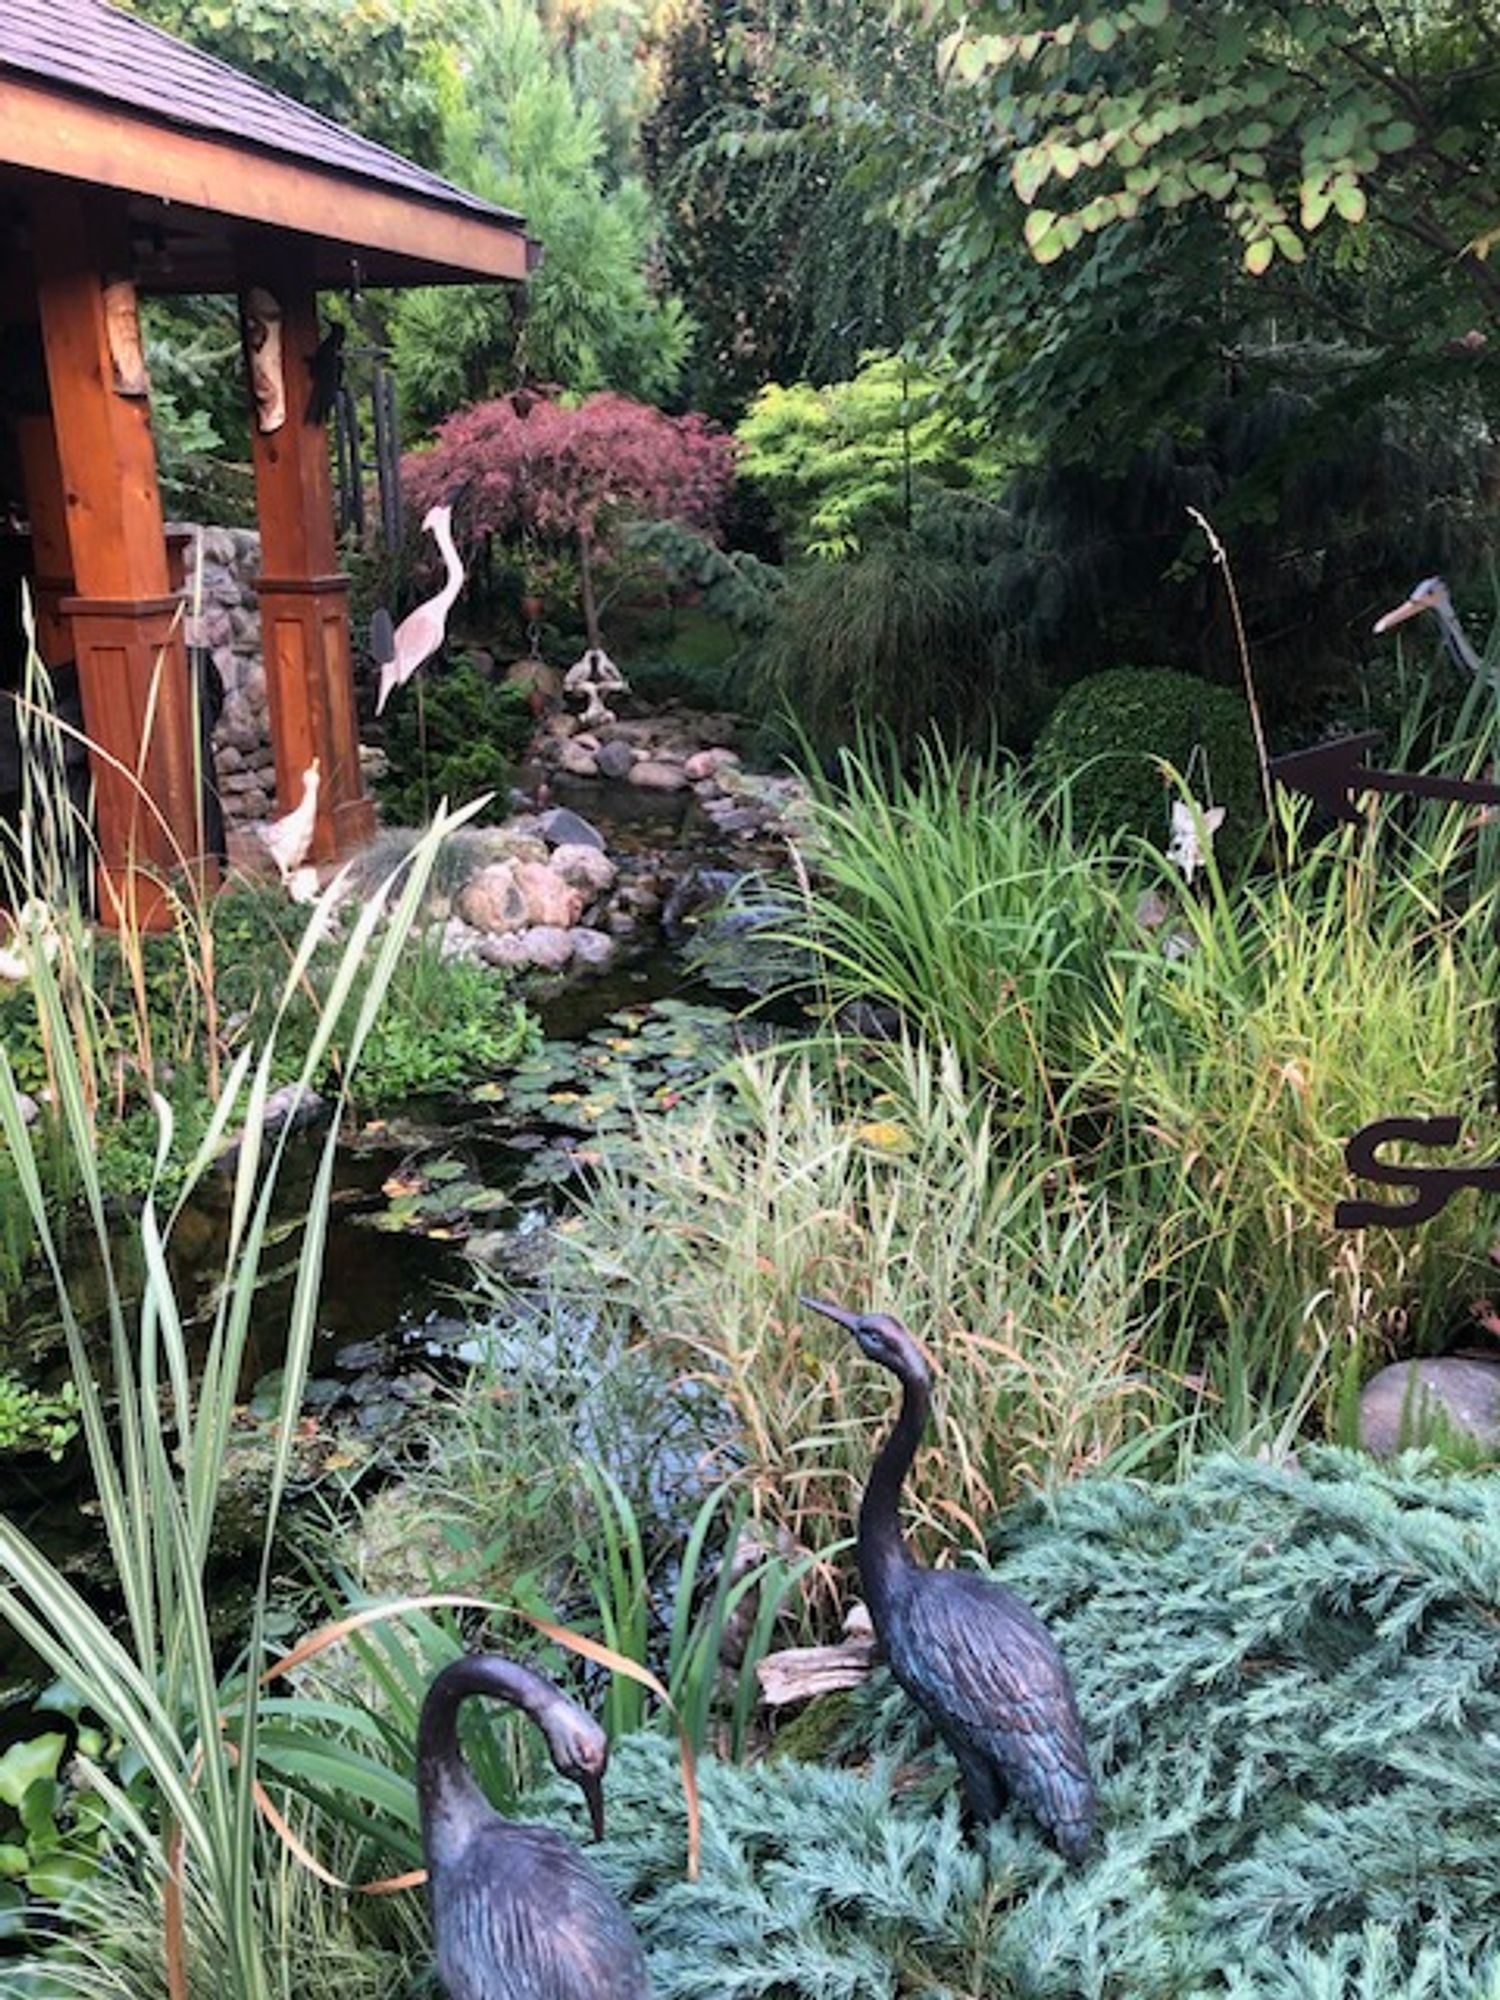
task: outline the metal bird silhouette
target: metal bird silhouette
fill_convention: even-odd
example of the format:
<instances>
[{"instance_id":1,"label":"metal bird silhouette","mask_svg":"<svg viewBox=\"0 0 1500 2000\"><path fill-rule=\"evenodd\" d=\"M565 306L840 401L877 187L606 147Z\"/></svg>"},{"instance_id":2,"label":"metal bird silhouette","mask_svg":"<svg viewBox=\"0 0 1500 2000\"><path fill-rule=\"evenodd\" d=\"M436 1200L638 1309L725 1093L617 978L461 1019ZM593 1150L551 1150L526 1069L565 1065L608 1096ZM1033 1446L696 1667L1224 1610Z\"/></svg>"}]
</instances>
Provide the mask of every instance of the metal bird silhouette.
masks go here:
<instances>
[{"instance_id":1,"label":"metal bird silhouette","mask_svg":"<svg viewBox=\"0 0 1500 2000\"><path fill-rule=\"evenodd\" d=\"M375 710L379 715L393 691L405 683L442 644L448 614L464 583L465 572L451 533L452 508L448 504L431 507L422 522L423 529L433 534L444 557L446 574L442 589L414 609L390 633L386 648L386 624L378 626L379 614L372 621L372 643L380 673Z\"/></svg>"},{"instance_id":2,"label":"metal bird silhouette","mask_svg":"<svg viewBox=\"0 0 1500 2000\"><path fill-rule=\"evenodd\" d=\"M860 1507L857 1542L862 1588L877 1636L896 1680L929 1717L958 1760L968 1803L980 1823L996 1819L1012 1795L1031 1812L1067 1861L1078 1863L1087 1851L1097 1810L1094 1789L1070 1675L1051 1636L1027 1604L992 1578L965 1571L936 1571L919 1566L904 1540L899 1521L899 1495L927 1422L931 1378L927 1360L905 1325L887 1314L859 1314L806 1296L800 1303L850 1331L865 1355L896 1375L903 1389L898 1421L875 1460Z\"/></svg>"},{"instance_id":3,"label":"metal bird silhouette","mask_svg":"<svg viewBox=\"0 0 1500 2000\"><path fill-rule=\"evenodd\" d=\"M450 2000L647 2000L649 1990L641 1946L622 1907L576 1848L552 1828L508 1822L490 1806L464 1761L457 1734L458 1707L468 1695L486 1694L516 1706L541 1728L555 1769L578 1785L588 1804L596 1839L603 1834L602 1782L609 1748L601 1727L543 1676L496 1654L474 1654L448 1664L432 1681L422 1707L417 1736L417 1784L438 1970Z\"/></svg>"}]
</instances>

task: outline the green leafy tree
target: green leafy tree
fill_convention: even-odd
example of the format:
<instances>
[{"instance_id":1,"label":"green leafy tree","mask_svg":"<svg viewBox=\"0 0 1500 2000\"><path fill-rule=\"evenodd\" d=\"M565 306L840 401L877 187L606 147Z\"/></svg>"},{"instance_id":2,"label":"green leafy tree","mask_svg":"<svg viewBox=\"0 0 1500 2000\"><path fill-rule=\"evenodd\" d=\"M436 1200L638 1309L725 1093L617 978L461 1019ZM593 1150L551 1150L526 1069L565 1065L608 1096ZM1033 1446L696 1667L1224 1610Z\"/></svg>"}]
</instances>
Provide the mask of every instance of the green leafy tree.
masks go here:
<instances>
[{"instance_id":1,"label":"green leafy tree","mask_svg":"<svg viewBox=\"0 0 1500 2000\"><path fill-rule=\"evenodd\" d=\"M861 117L883 116L894 132L937 87L921 43L891 22L887 6L833 0L687 0L662 48L659 98L641 133L644 168L665 213L665 268L699 326L687 377L692 405L731 422L767 380L827 380L852 373L864 348L898 345L913 322L928 252L895 229L880 182L867 182ZM834 104L859 101L859 114L836 122Z\"/></svg>"},{"instance_id":2,"label":"green leafy tree","mask_svg":"<svg viewBox=\"0 0 1500 2000\"><path fill-rule=\"evenodd\" d=\"M1437 389L1460 424L1475 400L1466 383L1495 366L1478 334L1500 314L1500 269L1484 255L1500 219L1500 39L1468 0L1339 0L1318 6L1261 0L1221 9L1156 0L1086 11L1066 0L960 8L956 0L936 0L924 9L948 115L915 131L891 131L887 170L909 223L939 245L932 322L986 400L1021 404L1069 457L1108 449L1116 459L1173 405L1185 431L1195 398L1309 361L1309 342L1323 361L1322 406L1336 394L1350 407Z\"/></svg>"},{"instance_id":3,"label":"green leafy tree","mask_svg":"<svg viewBox=\"0 0 1500 2000\"><path fill-rule=\"evenodd\" d=\"M821 387L768 385L759 392L737 430L741 473L759 485L771 501L788 544L804 553L827 558L851 554L881 526L910 526L920 503L936 491L994 492L1017 461L995 447L946 382L891 355L873 355L852 379Z\"/></svg>"},{"instance_id":4,"label":"green leafy tree","mask_svg":"<svg viewBox=\"0 0 1500 2000\"><path fill-rule=\"evenodd\" d=\"M125 0L135 13L317 111L421 163L436 166L442 140L441 67L452 11L437 0Z\"/></svg>"}]
</instances>

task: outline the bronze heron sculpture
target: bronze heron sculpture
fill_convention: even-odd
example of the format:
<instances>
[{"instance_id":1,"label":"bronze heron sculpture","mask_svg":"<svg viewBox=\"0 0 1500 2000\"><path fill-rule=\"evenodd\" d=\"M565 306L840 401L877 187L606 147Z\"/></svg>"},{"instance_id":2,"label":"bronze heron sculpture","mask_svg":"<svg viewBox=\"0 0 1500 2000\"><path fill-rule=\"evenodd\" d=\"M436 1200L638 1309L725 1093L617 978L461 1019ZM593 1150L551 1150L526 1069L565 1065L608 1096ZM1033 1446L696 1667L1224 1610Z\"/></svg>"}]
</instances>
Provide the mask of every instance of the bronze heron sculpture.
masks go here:
<instances>
[{"instance_id":1,"label":"bronze heron sculpture","mask_svg":"<svg viewBox=\"0 0 1500 2000\"><path fill-rule=\"evenodd\" d=\"M464 1760L458 1740L457 1711L467 1695L486 1694L519 1707L542 1730L555 1770L577 1784L587 1800L595 1838L603 1834L602 1782L608 1754L607 1738L598 1724L542 1675L496 1654L473 1654L453 1662L437 1673L424 1700L417 1735L417 1785L438 1971L450 2000L647 2000L649 1988L641 1946L622 1907L576 1848L552 1828L508 1822L488 1803Z\"/></svg>"},{"instance_id":2,"label":"bronze heron sculpture","mask_svg":"<svg viewBox=\"0 0 1500 2000\"><path fill-rule=\"evenodd\" d=\"M917 1564L902 1534L899 1515L900 1492L928 1420L931 1375L926 1358L904 1324L887 1314L855 1312L806 1296L800 1302L850 1331L865 1355L893 1373L903 1386L899 1415L871 1470L859 1512L857 1546L862 1587L877 1636L897 1682L928 1716L957 1759L971 1812L981 1824L996 1819L1012 1795L1031 1812L1067 1861L1080 1862L1090 1843L1097 1805L1071 1678L1050 1633L1026 1604L994 1579L967 1571L935 1571Z\"/></svg>"}]
</instances>

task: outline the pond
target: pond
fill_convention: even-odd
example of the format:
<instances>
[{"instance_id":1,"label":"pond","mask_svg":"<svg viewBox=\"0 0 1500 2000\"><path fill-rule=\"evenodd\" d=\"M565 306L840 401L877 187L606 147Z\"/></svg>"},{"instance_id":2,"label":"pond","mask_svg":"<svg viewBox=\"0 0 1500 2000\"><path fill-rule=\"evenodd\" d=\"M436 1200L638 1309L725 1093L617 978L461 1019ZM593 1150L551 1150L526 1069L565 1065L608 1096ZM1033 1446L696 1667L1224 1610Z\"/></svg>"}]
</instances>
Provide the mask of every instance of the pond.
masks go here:
<instances>
[{"instance_id":1,"label":"pond","mask_svg":"<svg viewBox=\"0 0 1500 2000\"><path fill-rule=\"evenodd\" d=\"M318 1474L317 1447L378 1457L382 1441L475 1359L475 1332L461 1294L473 1288L475 1258L504 1280L523 1286L536 1275L562 1191L585 1175L600 1143L623 1133L636 1103L674 1104L748 1036L759 1041L776 1029L738 1025L747 994L716 989L690 968L682 950L659 943L599 977L571 984L539 1003L545 1042L515 1073L456 1097L410 1103L354 1132L340 1148L311 1376L305 1401L309 1477ZM266 1278L257 1295L241 1390L246 1406L247 1451L266 1436L300 1253L301 1225L321 1146L315 1133L293 1137L281 1175ZM0 1458L0 1508L95 1597L112 1595L112 1578L96 1573L98 1526L77 1496L89 1477L80 1442L55 1465L40 1454ZM206 1339L219 1277L231 1190L228 1175L210 1181L174 1231L171 1254L178 1294L193 1330ZM23 1298L10 1328L15 1352L33 1352L58 1338L50 1284ZM36 1684L36 1663L0 1629L0 1707L21 1702ZM225 1598L238 1596L232 1553L226 1559ZM121 1248L132 1240L133 1220L120 1216Z\"/></svg>"}]
</instances>

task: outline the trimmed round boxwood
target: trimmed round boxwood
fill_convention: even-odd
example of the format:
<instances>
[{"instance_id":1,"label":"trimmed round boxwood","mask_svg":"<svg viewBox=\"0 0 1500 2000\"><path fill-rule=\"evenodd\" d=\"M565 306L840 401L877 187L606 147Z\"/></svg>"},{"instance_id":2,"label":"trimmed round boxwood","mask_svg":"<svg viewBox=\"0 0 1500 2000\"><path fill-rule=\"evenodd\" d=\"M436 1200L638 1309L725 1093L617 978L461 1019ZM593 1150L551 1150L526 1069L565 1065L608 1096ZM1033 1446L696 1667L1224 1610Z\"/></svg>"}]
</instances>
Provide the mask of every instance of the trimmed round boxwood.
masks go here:
<instances>
[{"instance_id":1,"label":"trimmed round boxwood","mask_svg":"<svg viewBox=\"0 0 1500 2000\"><path fill-rule=\"evenodd\" d=\"M1078 829L1108 834L1125 828L1164 847L1169 836L1170 805L1178 793L1157 762L1166 761L1185 779L1199 805L1224 805L1227 816L1214 846L1221 860L1236 860L1247 854L1265 823L1253 739L1243 695L1174 669L1124 667L1096 673L1075 683L1061 698L1037 739L1033 768L1048 785L1069 780L1074 820Z\"/></svg>"}]
</instances>

